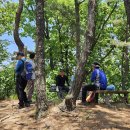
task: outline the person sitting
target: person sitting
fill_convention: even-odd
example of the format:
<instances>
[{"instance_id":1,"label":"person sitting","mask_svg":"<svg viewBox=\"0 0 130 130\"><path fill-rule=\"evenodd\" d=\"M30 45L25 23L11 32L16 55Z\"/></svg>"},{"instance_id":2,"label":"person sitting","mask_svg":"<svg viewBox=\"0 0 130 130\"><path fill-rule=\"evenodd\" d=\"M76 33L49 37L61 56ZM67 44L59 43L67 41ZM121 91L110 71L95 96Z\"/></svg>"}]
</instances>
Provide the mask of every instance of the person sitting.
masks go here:
<instances>
[{"instance_id":1,"label":"person sitting","mask_svg":"<svg viewBox=\"0 0 130 130\"><path fill-rule=\"evenodd\" d=\"M58 74L56 77L56 86L57 86L59 91L58 94L60 98L63 98L62 92L65 91L67 94L69 92L69 88L65 86L65 84L66 82L69 87L69 83L68 78L65 74L64 70L60 70L59 76Z\"/></svg>"},{"instance_id":2,"label":"person sitting","mask_svg":"<svg viewBox=\"0 0 130 130\"><path fill-rule=\"evenodd\" d=\"M92 66L93 66L93 71L91 75L91 80L92 84L87 85L83 86L82 91L82 104L85 105L86 105L86 97L87 91L94 91L99 89L102 90L106 90L107 86L107 80L106 75L100 68L100 64L98 62L94 62ZM96 92L95 97L95 102L98 103L98 95Z\"/></svg>"}]
</instances>

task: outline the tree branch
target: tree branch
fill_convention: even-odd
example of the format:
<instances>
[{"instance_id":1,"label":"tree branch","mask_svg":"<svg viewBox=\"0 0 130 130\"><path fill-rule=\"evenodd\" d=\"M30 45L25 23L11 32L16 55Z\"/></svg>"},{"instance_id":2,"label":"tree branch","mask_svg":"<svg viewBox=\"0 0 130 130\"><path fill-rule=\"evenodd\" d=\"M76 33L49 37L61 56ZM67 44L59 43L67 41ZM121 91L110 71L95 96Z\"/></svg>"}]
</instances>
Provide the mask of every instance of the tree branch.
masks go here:
<instances>
[{"instance_id":1,"label":"tree branch","mask_svg":"<svg viewBox=\"0 0 130 130\"><path fill-rule=\"evenodd\" d=\"M79 5L83 3L84 2L86 1L84 0L78 2Z\"/></svg>"},{"instance_id":2,"label":"tree branch","mask_svg":"<svg viewBox=\"0 0 130 130\"><path fill-rule=\"evenodd\" d=\"M96 43L100 37L101 33L105 26L108 21L113 13L117 6L117 2L116 2L112 10L105 21L104 22L97 37L96 39Z\"/></svg>"},{"instance_id":3,"label":"tree branch","mask_svg":"<svg viewBox=\"0 0 130 130\"><path fill-rule=\"evenodd\" d=\"M101 35L102 31L104 28L106 24L110 18L117 6L117 2L116 2L112 10L107 18L102 25L99 33L97 36L97 38L95 38L95 41L92 45L91 50L92 52L99 39Z\"/></svg>"},{"instance_id":4,"label":"tree branch","mask_svg":"<svg viewBox=\"0 0 130 130\"><path fill-rule=\"evenodd\" d=\"M23 9L24 0L19 0L19 4L16 14L15 21L15 25L13 35L14 33L14 38L15 42L18 47L19 51L22 51L23 53L24 49L24 44L21 40L19 34L19 28L20 24L21 16Z\"/></svg>"},{"instance_id":5,"label":"tree branch","mask_svg":"<svg viewBox=\"0 0 130 130\"><path fill-rule=\"evenodd\" d=\"M106 59L104 58L108 57L115 47L116 46L112 46L108 53L103 57L101 58L100 63L101 63Z\"/></svg>"},{"instance_id":6,"label":"tree branch","mask_svg":"<svg viewBox=\"0 0 130 130\"><path fill-rule=\"evenodd\" d=\"M127 23L129 26L129 30L130 28L130 0L124 0L124 4L126 12L127 18Z\"/></svg>"}]
</instances>

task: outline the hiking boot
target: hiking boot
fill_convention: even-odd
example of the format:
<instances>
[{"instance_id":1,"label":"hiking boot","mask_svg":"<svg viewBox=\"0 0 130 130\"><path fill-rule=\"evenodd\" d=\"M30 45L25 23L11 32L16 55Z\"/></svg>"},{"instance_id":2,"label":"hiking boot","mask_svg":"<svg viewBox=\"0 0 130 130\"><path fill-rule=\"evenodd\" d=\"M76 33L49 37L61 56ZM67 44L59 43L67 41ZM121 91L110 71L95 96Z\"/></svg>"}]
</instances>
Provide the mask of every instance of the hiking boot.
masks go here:
<instances>
[{"instance_id":1,"label":"hiking boot","mask_svg":"<svg viewBox=\"0 0 130 130\"><path fill-rule=\"evenodd\" d=\"M20 109L24 108L24 105L19 105L18 109Z\"/></svg>"},{"instance_id":2,"label":"hiking boot","mask_svg":"<svg viewBox=\"0 0 130 130\"><path fill-rule=\"evenodd\" d=\"M30 107L30 103L26 102L28 103L25 103L25 107Z\"/></svg>"},{"instance_id":3,"label":"hiking boot","mask_svg":"<svg viewBox=\"0 0 130 130\"><path fill-rule=\"evenodd\" d=\"M32 100L28 100L28 103L31 104L33 103Z\"/></svg>"}]
</instances>

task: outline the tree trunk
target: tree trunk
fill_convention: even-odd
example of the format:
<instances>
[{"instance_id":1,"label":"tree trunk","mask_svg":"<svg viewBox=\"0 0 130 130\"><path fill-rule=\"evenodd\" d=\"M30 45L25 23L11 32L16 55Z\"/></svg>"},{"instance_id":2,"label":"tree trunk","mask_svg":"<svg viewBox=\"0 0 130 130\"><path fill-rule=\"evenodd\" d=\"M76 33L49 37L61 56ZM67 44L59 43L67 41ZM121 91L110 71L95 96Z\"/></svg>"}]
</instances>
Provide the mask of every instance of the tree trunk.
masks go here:
<instances>
[{"instance_id":1,"label":"tree trunk","mask_svg":"<svg viewBox=\"0 0 130 130\"><path fill-rule=\"evenodd\" d=\"M63 49L62 41L61 32L61 28L63 27L59 25L58 34L59 32L59 37L60 49L60 61L62 66L64 66L64 62Z\"/></svg>"},{"instance_id":2,"label":"tree trunk","mask_svg":"<svg viewBox=\"0 0 130 130\"><path fill-rule=\"evenodd\" d=\"M126 47L123 47L122 56L122 90L126 90L128 86L129 80L129 56L128 47L124 46Z\"/></svg>"},{"instance_id":3,"label":"tree trunk","mask_svg":"<svg viewBox=\"0 0 130 130\"><path fill-rule=\"evenodd\" d=\"M62 66L64 66L64 58L63 49L62 40L62 36L61 31L63 24L60 23L58 16L57 17L56 24L58 27L58 33L59 37L60 49L60 61Z\"/></svg>"},{"instance_id":4,"label":"tree trunk","mask_svg":"<svg viewBox=\"0 0 130 130\"><path fill-rule=\"evenodd\" d=\"M65 45L65 69L67 77L69 76L69 70L68 57L68 52L69 46L67 45L69 44Z\"/></svg>"},{"instance_id":5,"label":"tree trunk","mask_svg":"<svg viewBox=\"0 0 130 130\"><path fill-rule=\"evenodd\" d=\"M36 2L36 28L37 38L36 42L37 40L36 47L36 86L37 94L36 111L36 119L40 118L42 116L42 112L47 110L48 107L47 106L46 90L45 75L45 63L44 59L45 61L44 52L44 28L45 30L44 21L44 0L35 0Z\"/></svg>"},{"instance_id":6,"label":"tree trunk","mask_svg":"<svg viewBox=\"0 0 130 130\"><path fill-rule=\"evenodd\" d=\"M55 69L54 68L54 64L53 55L53 51L52 53L53 47L52 49L51 45L50 43L49 51L50 65L51 70ZM49 29L48 17L46 15L45 19L46 23L45 21L46 25L45 23L46 27L45 25L46 30L46 34L45 32L47 41L49 43L50 38Z\"/></svg>"},{"instance_id":7,"label":"tree trunk","mask_svg":"<svg viewBox=\"0 0 130 130\"><path fill-rule=\"evenodd\" d=\"M123 46L122 57L122 89L127 89L129 80L128 76L129 78L129 50L127 46L125 46L124 48ZM130 28L130 0L124 0L124 4L126 12L127 18L126 32L126 36L125 41L128 42L129 34L128 35Z\"/></svg>"},{"instance_id":8,"label":"tree trunk","mask_svg":"<svg viewBox=\"0 0 130 130\"><path fill-rule=\"evenodd\" d=\"M77 64L80 58L81 47L80 44L80 20L79 7L80 5L78 0L75 0L75 14L76 22L75 26L76 30L76 56Z\"/></svg>"},{"instance_id":9,"label":"tree trunk","mask_svg":"<svg viewBox=\"0 0 130 130\"><path fill-rule=\"evenodd\" d=\"M19 0L19 5L16 13L15 20L15 25L13 35L14 33L14 38L15 42L18 47L19 51L24 52L24 45L20 38L19 33L19 28L21 17L21 16L23 9L24 0Z\"/></svg>"},{"instance_id":10,"label":"tree trunk","mask_svg":"<svg viewBox=\"0 0 130 130\"><path fill-rule=\"evenodd\" d=\"M129 27L130 30L130 0L124 0L124 4L126 11L127 19L127 23Z\"/></svg>"},{"instance_id":11,"label":"tree trunk","mask_svg":"<svg viewBox=\"0 0 130 130\"><path fill-rule=\"evenodd\" d=\"M67 96L67 99L65 99L64 105L61 106L61 109L73 110L75 108L76 100L79 94L80 90L81 89L85 74L85 66L87 62L89 54L90 54L90 48L91 46L94 42L95 20L96 16L95 18L96 4L96 0L89 0L88 7L88 19L87 17L88 24L87 26L88 28L86 32L85 39L85 43L83 48L84 48L82 53L81 54L80 60L78 64L77 63L77 68L74 82L72 84L72 88L69 93L70 96Z\"/></svg>"}]
</instances>

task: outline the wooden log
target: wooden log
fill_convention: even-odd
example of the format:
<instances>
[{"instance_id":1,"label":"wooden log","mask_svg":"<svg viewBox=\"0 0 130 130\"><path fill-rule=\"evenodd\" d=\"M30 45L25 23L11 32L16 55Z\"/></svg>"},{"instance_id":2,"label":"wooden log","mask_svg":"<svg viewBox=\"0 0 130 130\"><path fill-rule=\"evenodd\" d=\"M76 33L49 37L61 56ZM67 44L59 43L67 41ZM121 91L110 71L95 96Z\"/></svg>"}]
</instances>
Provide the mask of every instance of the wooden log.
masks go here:
<instances>
[{"instance_id":1,"label":"wooden log","mask_svg":"<svg viewBox=\"0 0 130 130\"><path fill-rule=\"evenodd\" d=\"M119 90L115 91L105 90L97 90L96 93L106 93L111 94L109 93L114 94L126 94L130 93L129 91L125 90Z\"/></svg>"}]
</instances>

